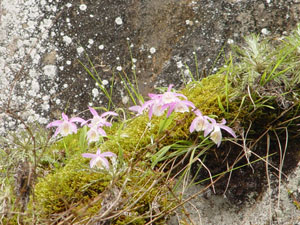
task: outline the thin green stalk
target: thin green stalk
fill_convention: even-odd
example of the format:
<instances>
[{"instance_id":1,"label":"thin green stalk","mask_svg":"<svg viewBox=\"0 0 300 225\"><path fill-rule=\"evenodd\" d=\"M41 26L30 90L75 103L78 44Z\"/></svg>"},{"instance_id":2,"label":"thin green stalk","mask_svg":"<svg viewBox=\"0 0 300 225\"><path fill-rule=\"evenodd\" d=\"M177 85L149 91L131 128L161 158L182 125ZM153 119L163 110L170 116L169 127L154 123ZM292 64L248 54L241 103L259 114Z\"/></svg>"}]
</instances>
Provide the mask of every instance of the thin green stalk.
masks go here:
<instances>
[{"instance_id":1,"label":"thin green stalk","mask_svg":"<svg viewBox=\"0 0 300 225\"><path fill-rule=\"evenodd\" d=\"M138 96L142 96L141 95L139 91L138 81L137 78L136 74L135 65L133 61L133 58L131 49L129 45L129 44L128 42L128 47L130 55L131 60L132 70L134 77L135 84L136 88L136 92L138 93ZM139 100L141 100L140 98Z\"/></svg>"},{"instance_id":2,"label":"thin green stalk","mask_svg":"<svg viewBox=\"0 0 300 225\"><path fill-rule=\"evenodd\" d=\"M198 69L198 63L197 56L196 52L194 52L194 56L196 71L196 75L198 82L200 79L200 77Z\"/></svg>"},{"instance_id":3,"label":"thin green stalk","mask_svg":"<svg viewBox=\"0 0 300 225\"><path fill-rule=\"evenodd\" d=\"M111 98L111 96L110 94L106 89L103 84L101 79L98 74L93 64L88 56L87 57L89 62L97 77L96 79L95 75L79 60L78 60L79 62L90 76L93 78L98 86L105 95L107 98L109 102L108 105L108 109L110 109L111 105L114 106L114 104Z\"/></svg>"}]
</instances>

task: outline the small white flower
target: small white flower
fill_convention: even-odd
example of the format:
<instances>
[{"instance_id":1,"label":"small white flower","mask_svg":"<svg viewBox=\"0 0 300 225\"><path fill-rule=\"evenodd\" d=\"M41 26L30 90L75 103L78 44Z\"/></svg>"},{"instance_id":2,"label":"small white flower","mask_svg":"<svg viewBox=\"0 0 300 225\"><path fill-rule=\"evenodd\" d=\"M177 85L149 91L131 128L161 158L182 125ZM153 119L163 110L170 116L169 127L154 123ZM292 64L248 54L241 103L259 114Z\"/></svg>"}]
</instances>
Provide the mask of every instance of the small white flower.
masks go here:
<instances>
[{"instance_id":1,"label":"small white flower","mask_svg":"<svg viewBox=\"0 0 300 225\"><path fill-rule=\"evenodd\" d=\"M105 49L104 48L104 45L102 43L101 46L100 44L98 48L101 50Z\"/></svg>"},{"instance_id":2,"label":"small white flower","mask_svg":"<svg viewBox=\"0 0 300 225\"><path fill-rule=\"evenodd\" d=\"M122 67L120 66L119 65L116 69L119 71L122 71Z\"/></svg>"},{"instance_id":3,"label":"small white flower","mask_svg":"<svg viewBox=\"0 0 300 225\"><path fill-rule=\"evenodd\" d=\"M62 113L62 120L57 120L50 123L45 127L48 128L58 126L54 134L54 136L58 136L56 135L60 134L63 136L66 136L73 133L77 133L77 128L74 122L78 122L83 123L84 121L83 119L78 117L74 117L70 119L68 117L66 114Z\"/></svg>"},{"instance_id":4,"label":"small white flower","mask_svg":"<svg viewBox=\"0 0 300 225\"><path fill-rule=\"evenodd\" d=\"M115 20L115 23L118 25L122 25L123 23L122 18L121 17L117 17Z\"/></svg>"},{"instance_id":5,"label":"small white flower","mask_svg":"<svg viewBox=\"0 0 300 225\"><path fill-rule=\"evenodd\" d=\"M170 91L165 92L162 96L161 101L162 99L162 104L166 104L177 101L178 99L174 93Z\"/></svg>"},{"instance_id":6,"label":"small white flower","mask_svg":"<svg viewBox=\"0 0 300 225\"><path fill-rule=\"evenodd\" d=\"M103 152L102 154L100 149L98 149L96 154L87 153L83 153L82 156L86 158L91 158L90 164L90 168L93 168L95 166L99 168L109 169L109 162L106 158L106 157L115 158L117 157L114 153L110 152Z\"/></svg>"},{"instance_id":7,"label":"small white flower","mask_svg":"<svg viewBox=\"0 0 300 225\"><path fill-rule=\"evenodd\" d=\"M213 132L211 132L210 137L213 142L219 146L222 140L222 135L220 127L216 126L215 125Z\"/></svg>"},{"instance_id":8,"label":"small white flower","mask_svg":"<svg viewBox=\"0 0 300 225\"><path fill-rule=\"evenodd\" d=\"M156 100L153 105L152 110L153 115L157 116L161 116L163 115L165 110L162 110L162 104L158 101L160 100Z\"/></svg>"},{"instance_id":9,"label":"small white flower","mask_svg":"<svg viewBox=\"0 0 300 225\"><path fill-rule=\"evenodd\" d=\"M179 101L176 105L174 109L175 112L181 112L179 113L189 112L189 108L184 102L180 101Z\"/></svg>"},{"instance_id":10,"label":"small white flower","mask_svg":"<svg viewBox=\"0 0 300 225\"><path fill-rule=\"evenodd\" d=\"M99 135L96 129L95 128L91 128L87 133L87 138L89 143L93 142L97 142L99 139Z\"/></svg>"}]
</instances>

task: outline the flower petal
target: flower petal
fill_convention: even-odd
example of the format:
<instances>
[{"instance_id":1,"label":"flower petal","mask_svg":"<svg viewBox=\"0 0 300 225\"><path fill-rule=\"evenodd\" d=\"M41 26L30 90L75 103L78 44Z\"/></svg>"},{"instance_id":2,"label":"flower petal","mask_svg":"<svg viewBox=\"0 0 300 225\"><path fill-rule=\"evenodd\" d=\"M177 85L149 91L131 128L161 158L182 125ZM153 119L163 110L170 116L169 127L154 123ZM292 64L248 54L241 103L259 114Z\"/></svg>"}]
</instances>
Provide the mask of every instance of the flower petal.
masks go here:
<instances>
[{"instance_id":1,"label":"flower petal","mask_svg":"<svg viewBox=\"0 0 300 225\"><path fill-rule=\"evenodd\" d=\"M229 127L221 124L217 125L222 129L224 129L225 130L235 138L237 137L234 131L232 131L234 130Z\"/></svg>"},{"instance_id":2,"label":"flower petal","mask_svg":"<svg viewBox=\"0 0 300 225\"><path fill-rule=\"evenodd\" d=\"M55 137L60 133L60 129L58 128L57 128L54 134L54 138Z\"/></svg>"},{"instance_id":3,"label":"flower petal","mask_svg":"<svg viewBox=\"0 0 300 225\"><path fill-rule=\"evenodd\" d=\"M172 88L174 85L172 84L170 84L168 88L167 92L170 92Z\"/></svg>"},{"instance_id":4,"label":"flower petal","mask_svg":"<svg viewBox=\"0 0 300 225\"><path fill-rule=\"evenodd\" d=\"M185 95L177 93L174 93L174 96L179 96L185 98L183 99L187 99L187 97Z\"/></svg>"},{"instance_id":5,"label":"flower petal","mask_svg":"<svg viewBox=\"0 0 300 225\"><path fill-rule=\"evenodd\" d=\"M58 126L62 124L64 122L60 120L55 120L57 121L54 121L50 123L45 127L48 128L55 126Z\"/></svg>"},{"instance_id":6,"label":"flower petal","mask_svg":"<svg viewBox=\"0 0 300 225\"><path fill-rule=\"evenodd\" d=\"M95 157L91 159L90 162L90 168L93 168L96 164L98 160L97 157Z\"/></svg>"},{"instance_id":7,"label":"flower petal","mask_svg":"<svg viewBox=\"0 0 300 225\"><path fill-rule=\"evenodd\" d=\"M151 120L153 113L153 106L154 105L150 106L149 113L149 120Z\"/></svg>"},{"instance_id":8,"label":"flower petal","mask_svg":"<svg viewBox=\"0 0 300 225\"><path fill-rule=\"evenodd\" d=\"M85 125L93 119L89 119L81 123L81 126L84 126Z\"/></svg>"},{"instance_id":9,"label":"flower petal","mask_svg":"<svg viewBox=\"0 0 300 225\"><path fill-rule=\"evenodd\" d=\"M176 106L176 102L175 104L170 104L169 110L168 111L166 117L169 117L170 115L174 110Z\"/></svg>"},{"instance_id":10,"label":"flower petal","mask_svg":"<svg viewBox=\"0 0 300 225\"><path fill-rule=\"evenodd\" d=\"M77 122L84 123L85 121L85 120L79 117L74 117L70 119L70 122Z\"/></svg>"},{"instance_id":11,"label":"flower petal","mask_svg":"<svg viewBox=\"0 0 300 225\"><path fill-rule=\"evenodd\" d=\"M99 162L100 161L101 161L103 166L106 168L104 169L109 169L109 163L107 159L103 157L99 157L97 158Z\"/></svg>"},{"instance_id":12,"label":"flower petal","mask_svg":"<svg viewBox=\"0 0 300 225\"><path fill-rule=\"evenodd\" d=\"M110 111L106 112L105 111L102 115L101 113L101 117L111 116L109 115L114 116L118 116L118 114L114 112Z\"/></svg>"},{"instance_id":13,"label":"flower petal","mask_svg":"<svg viewBox=\"0 0 300 225\"><path fill-rule=\"evenodd\" d=\"M198 109L195 111L193 112L198 116L203 116L200 110Z\"/></svg>"},{"instance_id":14,"label":"flower petal","mask_svg":"<svg viewBox=\"0 0 300 225\"><path fill-rule=\"evenodd\" d=\"M93 158L97 157L96 154L88 153L83 153L82 156L86 158Z\"/></svg>"},{"instance_id":15,"label":"flower petal","mask_svg":"<svg viewBox=\"0 0 300 225\"><path fill-rule=\"evenodd\" d=\"M192 133L195 129L197 123L198 117L196 117L192 122L189 129L190 133Z\"/></svg>"},{"instance_id":16,"label":"flower petal","mask_svg":"<svg viewBox=\"0 0 300 225\"><path fill-rule=\"evenodd\" d=\"M62 113L62 116L63 120L68 121L68 116L64 113Z\"/></svg>"},{"instance_id":17,"label":"flower petal","mask_svg":"<svg viewBox=\"0 0 300 225\"><path fill-rule=\"evenodd\" d=\"M99 116L97 112L94 108L90 107L88 107L90 111L93 116Z\"/></svg>"},{"instance_id":18,"label":"flower petal","mask_svg":"<svg viewBox=\"0 0 300 225\"><path fill-rule=\"evenodd\" d=\"M77 126L73 123L69 122L71 123L69 124L70 126L70 130L71 128L72 133L77 133Z\"/></svg>"},{"instance_id":19,"label":"flower petal","mask_svg":"<svg viewBox=\"0 0 300 225\"><path fill-rule=\"evenodd\" d=\"M129 110L132 111L139 112L140 111L142 107L137 105L129 107Z\"/></svg>"},{"instance_id":20,"label":"flower petal","mask_svg":"<svg viewBox=\"0 0 300 225\"><path fill-rule=\"evenodd\" d=\"M101 150L99 149L97 149L96 155L99 156L101 155Z\"/></svg>"},{"instance_id":21,"label":"flower petal","mask_svg":"<svg viewBox=\"0 0 300 225\"><path fill-rule=\"evenodd\" d=\"M185 104L185 105L190 107L194 109L195 107L195 106L192 102L185 100L180 101Z\"/></svg>"},{"instance_id":22,"label":"flower petal","mask_svg":"<svg viewBox=\"0 0 300 225\"><path fill-rule=\"evenodd\" d=\"M106 137L107 135L105 131L101 128L99 127L97 130L100 135L101 133L101 135Z\"/></svg>"},{"instance_id":23,"label":"flower petal","mask_svg":"<svg viewBox=\"0 0 300 225\"><path fill-rule=\"evenodd\" d=\"M100 154L104 157L117 157L116 154L115 154L111 152L104 152Z\"/></svg>"},{"instance_id":24,"label":"flower petal","mask_svg":"<svg viewBox=\"0 0 300 225\"><path fill-rule=\"evenodd\" d=\"M210 135L210 137L213 142L217 144L217 146L218 148L222 140L222 134L220 129L217 125L214 130Z\"/></svg>"},{"instance_id":25,"label":"flower petal","mask_svg":"<svg viewBox=\"0 0 300 225\"><path fill-rule=\"evenodd\" d=\"M205 137L213 131L214 127L212 124L208 124L207 128L204 130L204 137Z\"/></svg>"}]
</instances>

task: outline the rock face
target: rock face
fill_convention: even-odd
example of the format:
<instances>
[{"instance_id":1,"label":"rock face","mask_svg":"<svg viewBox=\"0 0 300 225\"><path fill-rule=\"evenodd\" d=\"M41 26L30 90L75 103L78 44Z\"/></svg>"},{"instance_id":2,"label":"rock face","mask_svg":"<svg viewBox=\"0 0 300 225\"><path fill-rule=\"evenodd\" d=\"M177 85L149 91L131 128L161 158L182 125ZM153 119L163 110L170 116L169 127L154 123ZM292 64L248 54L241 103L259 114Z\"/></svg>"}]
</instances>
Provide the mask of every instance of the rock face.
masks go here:
<instances>
[{"instance_id":1,"label":"rock face","mask_svg":"<svg viewBox=\"0 0 300 225\"><path fill-rule=\"evenodd\" d=\"M108 80L110 85L114 71L117 90L114 94L115 98L126 95L126 92L120 83L118 68L124 70L132 80L132 64L130 54L137 60L134 65L140 90L144 96L156 86L166 85L173 83L179 86L183 83L183 77L188 77L188 71L185 66L189 66L193 74L197 77L204 76L215 69L222 60L224 56L218 57L222 49L228 50L228 43L240 43L245 35L252 33L260 33L264 35L273 35L279 37L293 28L298 20L299 5L285 1L210 1L170 0L162 1L158 0L144 1L131 0L133 1L87 1L80 6L80 1L73 1L71 5L64 8L61 16L54 25L53 30L56 34L53 38L55 44L58 48L57 53L64 60L59 60L57 65L63 69L58 71L58 75L63 80L58 84L60 89L73 78L74 82L70 90L71 95L57 96L62 99L64 105L68 102L79 110L85 110L87 102L92 102L97 105L104 97L93 95L91 89L95 88L93 80L78 62L78 58L88 66L86 57L82 51L84 49L93 62L101 79ZM63 8L64 4L58 5L58 10ZM69 43L66 41L69 37L73 41ZM74 99L74 94L79 96ZM72 63L66 66L66 62ZM60 104L58 109L62 109Z\"/></svg>"}]
</instances>

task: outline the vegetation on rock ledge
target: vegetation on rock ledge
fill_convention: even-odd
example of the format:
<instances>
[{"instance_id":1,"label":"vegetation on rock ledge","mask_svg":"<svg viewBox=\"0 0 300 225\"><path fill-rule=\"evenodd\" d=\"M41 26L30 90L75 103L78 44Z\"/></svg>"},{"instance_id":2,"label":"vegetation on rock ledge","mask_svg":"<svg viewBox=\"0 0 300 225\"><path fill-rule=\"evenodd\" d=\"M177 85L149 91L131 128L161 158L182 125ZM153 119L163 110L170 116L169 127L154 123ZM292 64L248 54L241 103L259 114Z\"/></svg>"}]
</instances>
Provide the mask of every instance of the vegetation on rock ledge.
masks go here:
<instances>
[{"instance_id":1,"label":"vegetation on rock ledge","mask_svg":"<svg viewBox=\"0 0 300 225\"><path fill-rule=\"evenodd\" d=\"M150 121L147 113L125 120L114 121L112 128L106 128L107 137L101 139L98 143L88 144L84 137L87 131L82 127L77 134L73 134L51 142L45 133L28 126L29 133L13 139L4 139L1 148L1 177L2 189L1 200L3 220L6 224L28 223L75 224L92 224L97 222L111 224L145 224L153 222L164 224L168 214L180 206L184 209L183 200L176 190L177 184L174 180L181 180L190 175L198 182L203 182L218 193L227 190L227 175L238 168L245 171L254 165L256 172L248 177L264 182L263 173L266 165L274 167L280 181L284 173L292 169L300 159L299 149L296 145L300 135L299 130L300 118L299 114L300 102L300 27L293 34L279 41L263 40L253 36L247 38L245 47L236 47L226 63L218 72L199 81L192 81L181 91L203 114L212 117L218 121L225 117L228 126L232 127L237 135L237 139L226 136L219 148L201 132L190 133L190 125L196 116L192 113L172 113L170 117L162 116L154 116ZM103 152L112 152L118 156L118 162L108 170L88 168L88 160L80 155L87 150L92 153L99 149ZM17 164L24 165L28 172L22 173L15 169ZM237 197L243 199L247 190ZM236 185L233 177L230 185ZM12 188L17 181L17 189ZM14 180L12 175L19 178ZM23 193L24 187L27 191Z\"/></svg>"}]
</instances>

